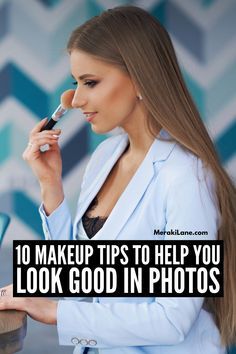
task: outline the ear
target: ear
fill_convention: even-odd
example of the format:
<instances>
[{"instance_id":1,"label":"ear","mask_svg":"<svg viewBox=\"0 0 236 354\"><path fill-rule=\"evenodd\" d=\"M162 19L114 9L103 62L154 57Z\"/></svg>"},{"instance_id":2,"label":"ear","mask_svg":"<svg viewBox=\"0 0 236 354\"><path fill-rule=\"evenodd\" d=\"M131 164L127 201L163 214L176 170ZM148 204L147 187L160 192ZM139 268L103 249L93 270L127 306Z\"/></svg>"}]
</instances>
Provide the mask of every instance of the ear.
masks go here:
<instances>
[{"instance_id":1,"label":"ear","mask_svg":"<svg viewBox=\"0 0 236 354\"><path fill-rule=\"evenodd\" d=\"M140 93L137 95L137 97L139 100L143 100L143 98Z\"/></svg>"},{"instance_id":2,"label":"ear","mask_svg":"<svg viewBox=\"0 0 236 354\"><path fill-rule=\"evenodd\" d=\"M136 96L139 100L142 100L143 99L140 92L140 89L136 83L132 80L134 89Z\"/></svg>"}]
</instances>

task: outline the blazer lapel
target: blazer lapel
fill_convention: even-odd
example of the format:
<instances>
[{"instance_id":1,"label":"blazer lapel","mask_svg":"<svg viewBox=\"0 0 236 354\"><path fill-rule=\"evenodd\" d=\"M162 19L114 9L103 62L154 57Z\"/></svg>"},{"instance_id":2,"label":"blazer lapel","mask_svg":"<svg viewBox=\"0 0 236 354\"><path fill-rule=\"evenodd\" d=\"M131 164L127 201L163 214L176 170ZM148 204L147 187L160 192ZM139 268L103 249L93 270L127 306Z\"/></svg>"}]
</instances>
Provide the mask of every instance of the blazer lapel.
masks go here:
<instances>
[{"instance_id":1,"label":"blazer lapel","mask_svg":"<svg viewBox=\"0 0 236 354\"><path fill-rule=\"evenodd\" d=\"M107 220L102 228L93 238L93 240L115 240L137 206L145 192L155 175L155 170L154 166L156 162L163 161L167 159L173 149L175 142L168 140L169 136L166 132L162 130L159 136L164 140L155 139L143 161L129 183L117 202ZM75 224L74 235L77 233L77 224L93 199L101 188L112 168L127 146L128 139L127 134L124 138L98 175L85 197L78 205L78 211Z\"/></svg>"},{"instance_id":2,"label":"blazer lapel","mask_svg":"<svg viewBox=\"0 0 236 354\"><path fill-rule=\"evenodd\" d=\"M87 209L90 204L101 188L110 172L113 167L117 161L124 151L128 143L128 137L125 133L125 135L123 135L117 147L111 156L106 162L103 167L100 171L98 175L94 177L93 183L87 188L85 187L86 191L78 201L76 218L75 219L73 229L73 236L75 237L77 230L78 223Z\"/></svg>"},{"instance_id":3,"label":"blazer lapel","mask_svg":"<svg viewBox=\"0 0 236 354\"><path fill-rule=\"evenodd\" d=\"M107 220L100 231L92 238L95 240L115 240L118 236L120 232L140 201L154 175L154 170L152 161L150 159L150 154L147 154L145 158L141 164L117 202Z\"/></svg>"},{"instance_id":4,"label":"blazer lapel","mask_svg":"<svg viewBox=\"0 0 236 354\"><path fill-rule=\"evenodd\" d=\"M115 240L126 223L131 216L135 209L141 201L144 194L156 174L158 169L155 169L155 164L158 162L164 161L168 158L176 143L170 140L168 133L162 130L159 137L164 140L155 139L142 163L141 164L133 177L120 197L108 218L102 228L93 238L93 240Z\"/></svg>"}]
</instances>

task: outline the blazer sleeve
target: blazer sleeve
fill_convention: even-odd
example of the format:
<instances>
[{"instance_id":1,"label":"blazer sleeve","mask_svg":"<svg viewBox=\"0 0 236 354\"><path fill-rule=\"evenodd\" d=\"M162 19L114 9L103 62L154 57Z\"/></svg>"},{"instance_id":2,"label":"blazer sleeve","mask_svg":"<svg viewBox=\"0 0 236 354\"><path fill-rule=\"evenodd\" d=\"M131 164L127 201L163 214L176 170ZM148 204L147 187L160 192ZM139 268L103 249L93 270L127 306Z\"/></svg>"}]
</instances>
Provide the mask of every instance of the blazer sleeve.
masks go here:
<instances>
[{"instance_id":1,"label":"blazer sleeve","mask_svg":"<svg viewBox=\"0 0 236 354\"><path fill-rule=\"evenodd\" d=\"M48 216L46 214L43 207L43 204L40 205L39 210L40 215L42 222L42 226L44 234L46 240L72 240L72 223L71 216L68 205L66 200L64 199L62 203Z\"/></svg>"},{"instance_id":2,"label":"blazer sleeve","mask_svg":"<svg viewBox=\"0 0 236 354\"><path fill-rule=\"evenodd\" d=\"M183 341L191 328L198 315L203 302L203 298L169 298L164 301L160 301L157 297L154 302L150 303L145 302L141 303L120 302L112 303L90 303L60 300L58 303L57 314L57 327L60 345L73 345L73 338L86 339L88 343L86 346L101 348L134 346L157 345L174 345ZM96 346L88 344L91 341L96 341Z\"/></svg>"},{"instance_id":3,"label":"blazer sleeve","mask_svg":"<svg viewBox=\"0 0 236 354\"><path fill-rule=\"evenodd\" d=\"M204 298L195 297L172 297L160 298L156 297L154 302L148 303L121 302L103 303L77 303L73 301L59 301L57 315L57 323L60 345L71 345L73 337L91 340L95 340L97 348L108 347L143 346L148 345L174 345L183 341L196 321L202 306ZM214 197L214 181L210 175L205 179L186 172L186 176L177 179L169 186L166 203L166 230L175 229L197 232L206 230L207 236L192 235L184 236L184 239L217 239L218 214ZM177 236L179 239L183 236Z\"/></svg>"}]
</instances>

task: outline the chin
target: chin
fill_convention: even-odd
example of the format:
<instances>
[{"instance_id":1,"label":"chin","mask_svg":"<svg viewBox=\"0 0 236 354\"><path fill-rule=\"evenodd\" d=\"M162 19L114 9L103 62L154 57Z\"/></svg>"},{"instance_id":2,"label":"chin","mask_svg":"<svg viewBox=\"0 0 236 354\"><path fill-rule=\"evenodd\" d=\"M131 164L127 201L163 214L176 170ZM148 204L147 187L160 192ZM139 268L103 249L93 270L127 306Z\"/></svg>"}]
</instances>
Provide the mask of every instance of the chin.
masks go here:
<instances>
[{"instance_id":1,"label":"chin","mask_svg":"<svg viewBox=\"0 0 236 354\"><path fill-rule=\"evenodd\" d=\"M104 128L106 127L100 127L92 124L91 127L92 131L97 134L106 134L108 133L115 128L117 127Z\"/></svg>"}]
</instances>

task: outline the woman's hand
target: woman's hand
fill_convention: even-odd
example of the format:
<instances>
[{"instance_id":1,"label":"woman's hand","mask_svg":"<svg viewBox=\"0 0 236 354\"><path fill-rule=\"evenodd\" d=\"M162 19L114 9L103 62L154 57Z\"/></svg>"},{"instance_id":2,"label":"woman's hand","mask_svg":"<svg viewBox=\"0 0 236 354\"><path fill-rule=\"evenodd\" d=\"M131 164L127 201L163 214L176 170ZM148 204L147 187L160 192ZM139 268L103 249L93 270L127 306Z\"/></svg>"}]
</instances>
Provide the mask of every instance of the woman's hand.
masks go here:
<instances>
[{"instance_id":1,"label":"woman's hand","mask_svg":"<svg viewBox=\"0 0 236 354\"><path fill-rule=\"evenodd\" d=\"M13 309L21 311L25 311L30 317L37 321L41 322L45 324L57 324L57 301L54 301L43 298L35 298L13 297L13 287L14 286L10 285L0 289L0 310L6 310Z\"/></svg>"},{"instance_id":2,"label":"woman's hand","mask_svg":"<svg viewBox=\"0 0 236 354\"><path fill-rule=\"evenodd\" d=\"M60 151L58 143L58 139L61 132L60 129L40 131L46 122L46 118L36 125L31 132L29 138L29 143L23 154L23 159L27 161L39 181L44 209L47 215L50 215L60 204L64 198L64 194L62 184L62 163ZM50 147L48 151L42 152L40 151L40 147L48 143Z\"/></svg>"},{"instance_id":3,"label":"woman's hand","mask_svg":"<svg viewBox=\"0 0 236 354\"><path fill-rule=\"evenodd\" d=\"M36 125L30 133L29 138L29 142L23 154L23 159L27 161L36 176L41 184L45 182L57 181L61 179L62 169L62 164L60 150L58 144L58 140L61 130L59 129L52 130L48 130L40 131L46 122L46 117ZM44 152L40 152L40 146L44 145L49 143L50 149Z\"/></svg>"}]
</instances>

